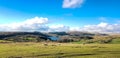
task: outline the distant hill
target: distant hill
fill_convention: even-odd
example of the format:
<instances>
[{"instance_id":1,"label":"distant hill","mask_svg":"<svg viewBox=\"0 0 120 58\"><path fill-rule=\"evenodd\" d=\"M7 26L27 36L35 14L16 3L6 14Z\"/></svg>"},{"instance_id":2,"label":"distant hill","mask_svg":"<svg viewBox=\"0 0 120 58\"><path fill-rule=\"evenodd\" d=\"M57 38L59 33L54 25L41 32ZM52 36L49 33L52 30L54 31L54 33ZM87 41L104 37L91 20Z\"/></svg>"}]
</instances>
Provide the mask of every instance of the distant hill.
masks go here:
<instances>
[{"instance_id":1,"label":"distant hill","mask_svg":"<svg viewBox=\"0 0 120 58\"><path fill-rule=\"evenodd\" d=\"M51 37L48 35L44 34L40 32L0 32L0 39L3 40L10 40L17 41L30 40L27 38L33 38L39 40L49 40L47 39L51 40L47 37Z\"/></svg>"},{"instance_id":2,"label":"distant hill","mask_svg":"<svg viewBox=\"0 0 120 58\"><path fill-rule=\"evenodd\" d=\"M0 32L0 40L6 40L12 42L10 41L17 42L38 42L49 41L62 42L60 43L65 42L67 42L65 43L70 42L85 43L119 43L120 41L120 36L118 35L111 35L105 34L95 33L81 32L73 31L71 32L51 32L47 33L39 32Z\"/></svg>"}]
</instances>

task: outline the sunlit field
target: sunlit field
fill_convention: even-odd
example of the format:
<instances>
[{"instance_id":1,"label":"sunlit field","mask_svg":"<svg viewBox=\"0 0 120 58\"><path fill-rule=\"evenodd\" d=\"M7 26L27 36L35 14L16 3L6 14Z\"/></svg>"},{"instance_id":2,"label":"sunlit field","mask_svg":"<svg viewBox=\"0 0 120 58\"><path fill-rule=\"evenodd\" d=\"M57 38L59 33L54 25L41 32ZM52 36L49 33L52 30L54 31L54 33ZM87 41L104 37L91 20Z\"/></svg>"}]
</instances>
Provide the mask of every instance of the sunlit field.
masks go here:
<instances>
[{"instance_id":1,"label":"sunlit field","mask_svg":"<svg viewBox=\"0 0 120 58\"><path fill-rule=\"evenodd\" d=\"M120 58L120 44L80 44L64 43L36 43L31 42L27 43L0 43L0 58Z\"/></svg>"}]
</instances>

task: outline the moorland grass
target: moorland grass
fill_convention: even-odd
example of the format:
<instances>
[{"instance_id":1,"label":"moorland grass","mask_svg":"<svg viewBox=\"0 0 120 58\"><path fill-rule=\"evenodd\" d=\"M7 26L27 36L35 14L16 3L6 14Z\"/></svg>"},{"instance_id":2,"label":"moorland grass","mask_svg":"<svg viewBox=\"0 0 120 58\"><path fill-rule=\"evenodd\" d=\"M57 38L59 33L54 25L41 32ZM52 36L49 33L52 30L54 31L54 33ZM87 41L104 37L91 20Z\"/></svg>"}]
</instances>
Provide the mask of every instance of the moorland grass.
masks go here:
<instances>
[{"instance_id":1,"label":"moorland grass","mask_svg":"<svg viewBox=\"0 0 120 58\"><path fill-rule=\"evenodd\" d=\"M36 43L30 42L28 43L0 43L0 58L120 58L120 44L84 44L86 45L80 44L64 43L46 43L49 45L45 46L44 43Z\"/></svg>"}]
</instances>

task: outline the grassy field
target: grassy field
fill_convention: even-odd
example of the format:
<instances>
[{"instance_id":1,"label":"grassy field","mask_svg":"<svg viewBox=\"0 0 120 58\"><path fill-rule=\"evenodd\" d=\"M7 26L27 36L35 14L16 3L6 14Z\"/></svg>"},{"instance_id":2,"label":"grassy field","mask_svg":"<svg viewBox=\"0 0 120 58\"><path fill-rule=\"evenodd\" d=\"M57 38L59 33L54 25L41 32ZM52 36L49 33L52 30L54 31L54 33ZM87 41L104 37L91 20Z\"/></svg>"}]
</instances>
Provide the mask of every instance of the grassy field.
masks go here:
<instances>
[{"instance_id":1,"label":"grassy field","mask_svg":"<svg viewBox=\"0 0 120 58\"><path fill-rule=\"evenodd\" d=\"M88 44L82 45L84 44L78 44L64 43L60 44L62 43L48 43L48 46L44 45L44 43L0 43L0 58L120 58L120 44Z\"/></svg>"}]
</instances>

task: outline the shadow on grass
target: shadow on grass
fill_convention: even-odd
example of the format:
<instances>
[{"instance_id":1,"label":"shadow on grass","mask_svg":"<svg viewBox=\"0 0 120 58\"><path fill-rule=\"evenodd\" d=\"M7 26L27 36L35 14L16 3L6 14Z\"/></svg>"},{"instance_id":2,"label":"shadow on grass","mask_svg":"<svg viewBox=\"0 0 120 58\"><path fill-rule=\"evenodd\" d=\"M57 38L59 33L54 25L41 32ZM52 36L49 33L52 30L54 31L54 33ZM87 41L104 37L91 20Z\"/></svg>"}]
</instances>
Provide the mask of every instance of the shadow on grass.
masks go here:
<instances>
[{"instance_id":1,"label":"shadow on grass","mask_svg":"<svg viewBox=\"0 0 120 58\"><path fill-rule=\"evenodd\" d=\"M107 53L112 54L120 54L120 51L98 51L102 53L106 53L109 54Z\"/></svg>"},{"instance_id":2,"label":"shadow on grass","mask_svg":"<svg viewBox=\"0 0 120 58\"><path fill-rule=\"evenodd\" d=\"M20 57L11 56L9 57L6 58L22 58L24 57Z\"/></svg>"},{"instance_id":3,"label":"shadow on grass","mask_svg":"<svg viewBox=\"0 0 120 58\"><path fill-rule=\"evenodd\" d=\"M73 54L61 53L58 53L54 54L43 54L39 55L29 56L27 57L35 57L48 56L53 56L59 58L70 57L81 56L85 56L94 55L96 54Z\"/></svg>"},{"instance_id":4,"label":"shadow on grass","mask_svg":"<svg viewBox=\"0 0 120 58\"><path fill-rule=\"evenodd\" d=\"M73 54L69 55L62 56L64 57L69 57L80 56L85 56L94 55L96 54Z\"/></svg>"}]
</instances>

